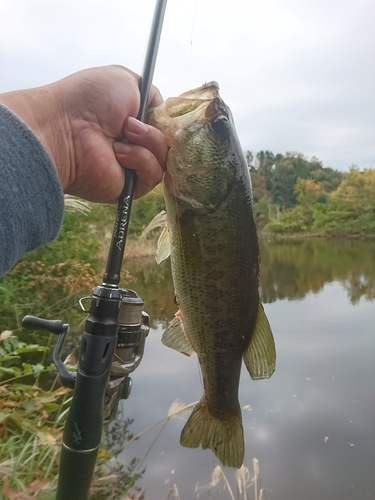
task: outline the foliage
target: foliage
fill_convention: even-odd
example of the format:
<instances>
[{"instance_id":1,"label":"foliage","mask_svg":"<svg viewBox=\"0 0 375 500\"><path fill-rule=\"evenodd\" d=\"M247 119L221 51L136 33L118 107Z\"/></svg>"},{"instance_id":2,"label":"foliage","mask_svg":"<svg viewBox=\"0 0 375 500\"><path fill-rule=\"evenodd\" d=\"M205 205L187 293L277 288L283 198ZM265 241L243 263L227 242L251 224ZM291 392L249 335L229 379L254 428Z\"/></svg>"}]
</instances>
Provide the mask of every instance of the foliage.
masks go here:
<instances>
[{"instance_id":1,"label":"foliage","mask_svg":"<svg viewBox=\"0 0 375 500\"><path fill-rule=\"evenodd\" d=\"M1 327L13 330L18 330L22 318L26 313L53 319L61 319L69 315L69 321L73 330L79 326L83 318L82 313L77 306L79 297L91 292L98 283L100 275L96 272L92 265L77 259L69 259L60 263L47 265L41 260L19 262L2 280L2 286L0 290L0 296L2 300L1 313ZM21 336L35 340L35 336L28 333ZM42 338L49 339L44 333L43 337L37 337L38 342L42 342Z\"/></svg>"},{"instance_id":2,"label":"foliage","mask_svg":"<svg viewBox=\"0 0 375 500\"><path fill-rule=\"evenodd\" d=\"M22 362L23 357L44 354L46 348L38 345L27 345L19 341L17 337L3 332L0 338L0 361L3 375L8 378L0 383L0 487L0 498L4 500L27 499L51 500L54 496L57 484L57 476L63 427L71 399L71 390L63 387L53 388L55 380L46 391L36 382L41 372L53 370L52 366L45 366L42 359L36 363ZM128 465L117 459L125 441L134 438L128 431L131 420L118 419L105 428L97 462L89 500L115 499L122 498L121 493L130 489L129 485L134 488L136 480L141 476L143 472L136 472L139 460L133 459ZM30 384L20 382L26 376L33 378Z\"/></svg>"},{"instance_id":3,"label":"foliage","mask_svg":"<svg viewBox=\"0 0 375 500\"><path fill-rule=\"evenodd\" d=\"M292 209L288 209L283 211L280 216L278 221L274 219L269 222L264 229L265 234L286 235L290 235L304 233L307 231L308 225L308 214L302 207L298 205Z\"/></svg>"},{"instance_id":4,"label":"foliage","mask_svg":"<svg viewBox=\"0 0 375 500\"><path fill-rule=\"evenodd\" d=\"M107 252L112 232L116 210L115 206L90 204L77 207L76 200L69 199L61 232L56 241L26 254L0 281L1 319L1 329L6 331L0 337L0 446L0 499L34 498L50 500L56 487L56 480L63 425L70 399L69 390L61 387L54 389L53 376L54 366L49 364L50 347L42 344L49 344L51 336L23 331L20 327L22 317L27 313L53 319L58 318L70 323L72 330L80 331L84 317L77 307L78 298L90 293L101 281L104 264L102 254ZM127 428L129 421L107 427L99 455L93 486L92 499L111 498L122 498L121 492L130 488L142 472L133 472L139 463L135 459L128 465L119 462L117 456L122 442L117 439L129 439ZM138 221L129 231L129 235L136 234L162 206L161 195L150 195L134 202L132 219ZM117 428L116 440L107 436ZM45 375L43 389L40 385L41 375ZM15 330L19 336L8 335Z\"/></svg>"},{"instance_id":5,"label":"foliage","mask_svg":"<svg viewBox=\"0 0 375 500\"><path fill-rule=\"evenodd\" d=\"M48 499L52 497L58 466L58 460L64 417L69 401L70 389L62 388L44 390L35 382L42 373L50 371L55 367L43 363L39 356L44 354L47 348L37 345L27 345L19 341L17 337L2 333L1 337L0 350L1 371L4 379L0 384L0 434L2 438L0 442L0 482L1 488L0 499L21 499L26 500L30 498ZM30 357L39 354L38 362L30 363ZM29 384L23 383L22 380L31 379Z\"/></svg>"},{"instance_id":6,"label":"foliage","mask_svg":"<svg viewBox=\"0 0 375 500\"><path fill-rule=\"evenodd\" d=\"M343 207L356 212L362 212L373 213L375 210L375 169L365 169L362 173L357 167L352 166L346 177L335 192L331 196L332 201Z\"/></svg>"},{"instance_id":7,"label":"foliage","mask_svg":"<svg viewBox=\"0 0 375 500\"><path fill-rule=\"evenodd\" d=\"M338 187L330 193L325 192L323 183L310 179L297 178L294 190L298 204L291 208L283 210L278 218L272 220L265 228L265 232L276 235L310 234L332 236L354 236L358 237L375 235L375 169L367 169L362 172L353 166Z\"/></svg>"},{"instance_id":8,"label":"foliage","mask_svg":"<svg viewBox=\"0 0 375 500\"><path fill-rule=\"evenodd\" d=\"M131 222L129 226L129 237L136 237L140 235L142 231L153 218L156 215L163 210L164 204L161 187L160 185L144 197L133 201L131 216Z\"/></svg>"},{"instance_id":9,"label":"foliage","mask_svg":"<svg viewBox=\"0 0 375 500\"><path fill-rule=\"evenodd\" d=\"M253 170L251 173L251 177L254 200L254 213L258 226L263 226L269 219L269 213L270 207L273 203L270 191L267 188L267 178L262 174L260 170Z\"/></svg>"},{"instance_id":10,"label":"foliage","mask_svg":"<svg viewBox=\"0 0 375 500\"><path fill-rule=\"evenodd\" d=\"M330 168L323 167L321 162L315 157L309 159L297 152L289 152L285 154L274 154L269 151L261 151L255 155L248 151L245 155L251 174L253 189L255 215L258 226L262 227L270 221L279 210L295 206L298 202L295 188L298 179L315 181L323 188L318 201L322 202L326 200L328 194L337 188L343 178L343 174Z\"/></svg>"},{"instance_id":11,"label":"foliage","mask_svg":"<svg viewBox=\"0 0 375 500\"><path fill-rule=\"evenodd\" d=\"M353 305L362 300L370 301L375 299L375 273L374 262L375 240L369 239L360 242L356 239L348 239L328 240L324 238L285 238L280 241L261 239L260 244L261 261L260 284L260 295L263 303L269 303L278 300L297 300L301 299L311 292L318 293L328 283L335 281L340 282L343 288L347 291L348 298Z\"/></svg>"},{"instance_id":12,"label":"foliage","mask_svg":"<svg viewBox=\"0 0 375 500\"><path fill-rule=\"evenodd\" d=\"M90 294L101 281L111 237L116 213L116 206L108 205L90 204L89 213L85 204L83 214L80 204L77 211L76 200L69 198L69 205L65 211L63 225L59 236L54 242L27 253L0 281L0 308L1 328L15 331L19 330L22 317L27 313L52 319L69 317L72 332L79 331L84 317L78 306L78 299L84 295ZM153 192L146 196L134 201L129 231L129 237L138 235L142 229L163 207L162 195L158 192ZM33 335L32 339L42 343L44 338ZM20 331L21 338L25 335Z\"/></svg>"},{"instance_id":13,"label":"foliage","mask_svg":"<svg viewBox=\"0 0 375 500\"><path fill-rule=\"evenodd\" d=\"M70 321L73 327L82 320L82 314L78 314L77 302L79 297L91 291L98 282L99 277L98 272L101 267L98 257L101 241L95 233L93 226L95 222L95 214L91 212L87 216L80 213L66 211L62 228L57 240L43 247L28 253L0 280L0 296L1 306L0 310L1 328L15 331L19 330L22 317L26 314L38 315L53 319L66 316L69 310ZM45 335L36 339L39 343L49 337Z\"/></svg>"},{"instance_id":14,"label":"foliage","mask_svg":"<svg viewBox=\"0 0 375 500\"><path fill-rule=\"evenodd\" d=\"M21 377L38 376L46 372L54 369L53 365L46 366L42 363L38 362L32 364L26 361L25 357L26 355L29 361L35 353L45 353L49 348L35 344L26 344L22 342L15 336L11 335L11 332L6 331L1 334L0 339L2 342L0 344L0 381L5 378L20 379Z\"/></svg>"},{"instance_id":15,"label":"foliage","mask_svg":"<svg viewBox=\"0 0 375 500\"><path fill-rule=\"evenodd\" d=\"M276 235L311 234L334 236L363 236L375 234L375 169L365 169L362 173L355 166L351 167L349 173L345 175L330 168L324 168L319 160L313 157L309 160L299 153L274 154L268 151L260 152L254 157L249 151L246 156L252 175L254 199L254 206L257 223L268 233Z\"/></svg>"},{"instance_id":16,"label":"foliage","mask_svg":"<svg viewBox=\"0 0 375 500\"><path fill-rule=\"evenodd\" d=\"M297 179L298 178L307 178L309 167L309 161L299 154L287 153L278 163L278 167L274 172L272 179L272 197L275 203L283 207L290 207L296 204L297 201L294 189Z\"/></svg>"},{"instance_id":17,"label":"foliage","mask_svg":"<svg viewBox=\"0 0 375 500\"><path fill-rule=\"evenodd\" d=\"M37 383L29 384L20 383L20 378L25 375L16 370L6 374L15 376L0 383L0 434L2 438L0 445L0 500L32 499L49 500L54 497L57 485L57 478L63 427L71 399L71 390L61 387L54 389L55 380L49 390L43 390ZM141 469L143 461L134 458L127 464L118 457L126 444L140 436L134 436L128 431L133 420L125 419L120 410L113 422L105 426L90 490L89 500L115 500L136 498L140 500L144 498L140 488L136 484L145 471ZM8 332L1 336L0 361L4 361L19 365L20 354L44 353L45 348L37 345L26 346ZM163 423L159 436L171 418L191 410L196 403L186 405L176 400L171 406L167 416L163 420L150 427ZM25 369L35 376L40 373L40 369Z\"/></svg>"},{"instance_id":18,"label":"foliage","mask_svg":"<svg viewBox=\"0 0 375 500\"><path fill-rule=\"evenodd\" d=\"M306 208L311 207L315 203L323 196L324 190L322 183L316 181L312 179L302 179L298 177L295 184L294 190L297 200L298 204L299 204Z\"/></svg>"}]
</instances>

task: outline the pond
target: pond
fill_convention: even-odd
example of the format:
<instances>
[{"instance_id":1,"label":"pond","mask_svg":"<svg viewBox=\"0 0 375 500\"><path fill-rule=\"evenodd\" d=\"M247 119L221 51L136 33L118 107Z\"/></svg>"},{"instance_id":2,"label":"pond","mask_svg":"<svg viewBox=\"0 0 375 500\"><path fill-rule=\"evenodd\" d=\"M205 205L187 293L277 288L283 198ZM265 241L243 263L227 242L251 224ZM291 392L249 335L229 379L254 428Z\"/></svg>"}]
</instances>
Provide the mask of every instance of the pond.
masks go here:
<instances>
[{"instance_id":1,"label":"pond","mask_svg":"<svg viewBox=\"0 0 375 500\"><path fill-rule=\"evenodd\" d=\"M266 500L315 500L320 499L361 500L375 498L374 466L375 456L375 241L345 241L305 240L298 242L261 242L261 297L274 334L277 351L277 369L269 380L252 381L245 369L242 370L239 397L242 409L246 451L244 464L253 474L253 459L258 460L259 476L256 494L254 486L249 488L248 498L260 500L260 487ZM196 356L189 358L163 346L160 341L163 330L176 311L168 261L159 266L151 262L126 266L137 279L132 286L146 302L146 309L152 320L152 328L146 343L146 350L142 363L132 375L133 387L130 398L122 404L125 417L135 419L130 430L136 434L165 418L172 403L177 399L187 404L200 400L203 388ZM138 485L145 488L145 499L233 498L223 481L207 490L198 489L210 483L212 474L219 462L210 450L182 448L179 443L180 433L188 415L184 414L152 428L124 447L122 457L125 461L135 457L142 459L145 472ZM237 499L235 469L222 468L233 495Z\"/></svg>"}]
</instances>

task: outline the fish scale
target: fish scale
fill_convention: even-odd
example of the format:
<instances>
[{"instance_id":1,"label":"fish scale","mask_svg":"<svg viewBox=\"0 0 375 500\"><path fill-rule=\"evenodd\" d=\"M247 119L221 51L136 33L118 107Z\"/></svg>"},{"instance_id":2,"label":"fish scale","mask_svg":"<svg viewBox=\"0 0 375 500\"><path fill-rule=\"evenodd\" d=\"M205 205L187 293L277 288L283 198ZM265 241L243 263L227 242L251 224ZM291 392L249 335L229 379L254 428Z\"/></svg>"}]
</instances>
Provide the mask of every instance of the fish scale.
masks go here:
<instances>
[{"instance_id":1,"label":"fish scale","mask_svg":"<svg viewBox=\"0 0 375 500\"><path fill-rule=\"evenodd\" d=\"M163 344L189 355L197 353L203 380L204 394L189 418L181 434L181 444L188 447L211 448L224 465L240 468L244 458L244 441L238 391L242 360L253 379L269 377L274 372L276 353L272 333L259 298L259 248L253 212L251 184L248 167L238 140L230 110L220 98L217 84L213 82L168 100L150 113L150 123L162 131L170 148L167 160L167 171L163 179L167 228L162 234L159 244L160 253L167 253L165 249L170 248L172 274L179 311L162 336ZM158 256L159 261L168 255ZM167 110L173 110L173 117Z\"/></svg>"}]
</instances>

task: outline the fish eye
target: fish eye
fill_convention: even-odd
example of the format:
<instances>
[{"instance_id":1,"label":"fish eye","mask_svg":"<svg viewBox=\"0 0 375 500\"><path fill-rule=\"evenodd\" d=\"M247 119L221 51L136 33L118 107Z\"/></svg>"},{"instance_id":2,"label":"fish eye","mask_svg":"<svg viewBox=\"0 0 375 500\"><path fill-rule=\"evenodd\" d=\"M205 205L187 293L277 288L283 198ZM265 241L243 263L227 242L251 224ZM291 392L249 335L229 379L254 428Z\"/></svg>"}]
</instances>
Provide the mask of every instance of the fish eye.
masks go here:
<instances>
[{"instance_id":1,"label":"fish eye","mask_svg":"<svg viewBox=\"0 0 375 500\"><path fill-rule=\"evenodd\" d=\"M227 117L223 115L220 115L212 120L211 123L211 127L214 132L220 136L225 139L229 136L230 123Z\"/></svg>"}]
</instances>

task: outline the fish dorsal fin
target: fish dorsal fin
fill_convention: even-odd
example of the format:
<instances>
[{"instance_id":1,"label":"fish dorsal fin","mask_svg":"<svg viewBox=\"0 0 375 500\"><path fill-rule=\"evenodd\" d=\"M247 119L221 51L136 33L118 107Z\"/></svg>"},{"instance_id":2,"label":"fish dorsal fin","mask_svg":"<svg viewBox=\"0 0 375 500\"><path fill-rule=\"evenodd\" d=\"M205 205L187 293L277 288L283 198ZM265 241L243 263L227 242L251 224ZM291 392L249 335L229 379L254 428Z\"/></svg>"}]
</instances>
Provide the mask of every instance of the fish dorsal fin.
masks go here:
<instances>
[{"instance_id":1,"label":"fish dorsal fin","mask_svg":"<svg viewBox=\"0 0 375 500\"><path fill-rule=\"evenodd\" d=\"M164 345L184 354L188 356L195 354L195 350L193 348L184 331L180 312L178 312L167 328L164 332L161 340Z\"/></svg>"},{"instance_id":2,"label":"fish dorsal fin","mask_svg":"<svg viewBox=\"0 0 375 500\"><path fill-rule=\"evenodd\" d=\"M168 226L167 222L166 222L163 228L163 230L159 237L157 245L156 260L157 264L159 264L164 260L168 258L170 254L170 242Z\"/></svg>"},{"instance_id":3,"label":"fish dorsal fin","mask_svg":"<svg viewBox=\"0 0 375 500\"><path fill-rule=\"evenodd\" d=\"M262 304L260 302L258 312L255 328L250 342L243 356L244 361L247 369L254 380L271 377L275 369L276 357L276 352L274 340L270 325L264 311Z\"/></svg>"}]
</instances>

